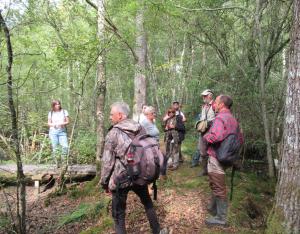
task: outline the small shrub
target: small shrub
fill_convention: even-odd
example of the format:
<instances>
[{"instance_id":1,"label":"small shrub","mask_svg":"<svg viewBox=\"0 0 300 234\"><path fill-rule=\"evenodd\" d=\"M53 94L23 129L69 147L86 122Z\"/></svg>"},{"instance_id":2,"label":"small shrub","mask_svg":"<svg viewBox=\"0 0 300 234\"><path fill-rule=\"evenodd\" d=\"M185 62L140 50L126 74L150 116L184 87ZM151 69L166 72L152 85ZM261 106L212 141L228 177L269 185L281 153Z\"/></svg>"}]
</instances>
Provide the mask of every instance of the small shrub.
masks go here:
<instances>
[{"instance_id":1,"label":"small shrub","mask_svg":"<svg viewBox=\"0 0 300 234\"><path fill-rule=\"evenodd\" d=\"M78 186L71 189L69 193L69 196L74 199L77 199L81 197L92 196L99 193L100 192L100 188L98 187L99 177L95 177L93 180L86 183L85 183L83 187Z\"/></svg>"},{"instance_id":2,"label":"small shrub","mask_svg":"<svg viewBox=\"0 0 300 234\"><path fill-rule=\"evenodd\" d=\"M74 143L72 147L72 154L73 156L79 164L90 164L95 162L96 149L96 145L97 139L96 134L92 133L84 132L79 132Z\"/></svg>"}]
</instances>

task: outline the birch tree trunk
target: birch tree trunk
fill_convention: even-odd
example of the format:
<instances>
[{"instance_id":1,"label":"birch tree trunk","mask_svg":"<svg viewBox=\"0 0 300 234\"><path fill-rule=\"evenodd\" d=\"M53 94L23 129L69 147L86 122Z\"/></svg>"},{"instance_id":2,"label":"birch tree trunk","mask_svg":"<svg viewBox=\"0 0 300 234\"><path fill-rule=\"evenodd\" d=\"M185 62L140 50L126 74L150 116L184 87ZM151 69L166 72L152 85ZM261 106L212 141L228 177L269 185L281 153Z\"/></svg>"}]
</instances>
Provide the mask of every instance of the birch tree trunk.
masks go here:
<instances>
[{"instance_id":1,"label":"birch tree trunk","mask_svg":"<svg viewBox=\"0 0 300 234\"><path fill-rule=\"evenodd\" d=\"M15 154L17 162L17 211L18 229L17 231L21 234L26 234L26 196L25 181L25 177L23 171L20 149L20 145L18 129L17 115L16 110L14 105L13 92L13 79L12 74L13 56L13 52L10 37L10 33L5 21L2 15L0 9L0 25L3 30L5 37L7 49L7 54L8 62L6 70L7 72L7 83L8 97L8 101L10 112L12 128L12 139L13 147Z\"/></svg>"},{"instance_id":2,"label":"birch tree trunk","mask_svg":"<svg viewBox=\"0 0 300 234\"><path fill-rule=\"evenodd\" d=\"M147 47L146 34L144 28L144 0L137 0L139 6L138 7L136 18L136 49L137 61L135 65L134 89L133 118L134 120L138 121L140 115L142 111L142 107L146 102L146 87L147 89L146 80L146 61Z\"/></svg>"},{"instance_id":3,"label":"birch tree trunk","mask_svg":"<svg viewBox=\"0 0 300 234\"><path fill-rule=\"evenodd\" d=\"M100 160L102 156L104 145L105 136L104 135L104 109L105 105L106 87L105 64L105 52L103 52L98 58L97 70L96 93L96 105L97 127L97 149L96 153L97 169L97 173L100 174ZM98 0L98 31L97 35L99 42L99 49L103 48L105 45L105 0Z\"/></svg>"},{"instance_id":4,"label":"birch tree trunk","mask_svg":"<svg viewBox=\"0 0 300 234\"><path fill-rule=\"evenodd\" d=\"M287 91L285 107L285 114L282 157L279 174L279 179L276 192L276 207L278 211L281 211L284 219L284 225L287 233L300 233L300 153L300 75L300 0L294 0L293 27L291 33L291 45L289 59L289 69L287 87Z\"/></svg>"}]
</instances>

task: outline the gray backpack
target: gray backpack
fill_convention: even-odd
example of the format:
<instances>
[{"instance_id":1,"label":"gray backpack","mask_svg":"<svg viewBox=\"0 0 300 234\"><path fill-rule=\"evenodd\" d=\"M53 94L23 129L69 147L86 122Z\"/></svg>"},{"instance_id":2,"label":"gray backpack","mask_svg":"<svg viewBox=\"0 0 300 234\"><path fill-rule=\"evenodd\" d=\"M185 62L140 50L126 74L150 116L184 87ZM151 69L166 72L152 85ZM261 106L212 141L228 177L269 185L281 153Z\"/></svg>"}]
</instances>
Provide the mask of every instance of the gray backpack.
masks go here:
<instances>
[{"instance_id":1,"label":"gray backpack","mask_svg":"<svg viewBox=\"0 0 300 234\"><path fill-rule=\"evenodd\" d=\"M126 167L127 171L128 177L133 184L141 185L146 185L154 182L158 179L160 172L162 168L163 160L163 155L159 149L159 145L155 138L145 134L142 135L138 134L133 138L125 156L127 163Z\"/></svg>"}]
</instances>

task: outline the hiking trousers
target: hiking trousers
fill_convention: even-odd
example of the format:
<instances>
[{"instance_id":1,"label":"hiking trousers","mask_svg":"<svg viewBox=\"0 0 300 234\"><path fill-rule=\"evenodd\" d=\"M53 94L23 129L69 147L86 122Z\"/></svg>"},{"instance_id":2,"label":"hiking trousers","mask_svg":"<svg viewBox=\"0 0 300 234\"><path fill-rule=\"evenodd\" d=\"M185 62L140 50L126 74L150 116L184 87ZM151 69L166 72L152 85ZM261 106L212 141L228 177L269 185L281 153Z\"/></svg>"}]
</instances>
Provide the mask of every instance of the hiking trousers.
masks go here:
<instances>
[{"instance_id":1,"label":"hiking trousers","mask_svg":"<svg viewBox=\"0 0 300 234\"><path fill-rule=\"evenodd\" d=\"M158 220L151 198L149 194L147 185L143 186L134 185L134 186L122 189L117 190L112 192L112 214L114 221L115 226L115 230L117 234L126 234L125 220L126 208L126 203L128 192L131 190L139 197L141 202L144 206L148 220L149 221L152 232L152 233L157 234L160 232L160 226Z\"/></svg>"},{"instance_id":2,"label":"hiking trousers","mask_svg":"<svg viewBox=\"0 0 300 234\"><path fill-rule=\"evenodd\" d=\"M225 171L221 164L219 163L217 159L211 156L209 156L208 163L208 167L207 165L208 170L209 184L213 194L215 197L219 197L220 199L225 200L227 196L225 178Z\"/></svg>"}]
</instances>

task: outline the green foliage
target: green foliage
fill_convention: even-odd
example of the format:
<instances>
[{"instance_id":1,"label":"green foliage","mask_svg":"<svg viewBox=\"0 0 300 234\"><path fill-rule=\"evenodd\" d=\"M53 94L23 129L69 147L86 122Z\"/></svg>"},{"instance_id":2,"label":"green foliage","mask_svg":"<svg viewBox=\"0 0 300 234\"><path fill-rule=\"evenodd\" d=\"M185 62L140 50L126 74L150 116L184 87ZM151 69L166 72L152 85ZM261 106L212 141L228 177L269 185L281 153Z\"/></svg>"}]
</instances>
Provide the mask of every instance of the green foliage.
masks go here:
<instances>
[{"instance_id":1,"label":"green foliage","mask_svg":"<svg viewBox=\"0 0 300 234\"><path fill-rule=\"evenodd\" d=\"M84 164L92 164L95 160L96 148L97 138L95 133L80 131L82 132L79 132L77 137L74 142L72 149L72 156L76 159L77 163Z\"/></svg>"},{"instance_id":2,"label":"green foliage","mask_svg":"<svg viewBox=\"0 0 300 234\"><path fill-rule=\"evenodd\" d=\"M104 208L104 204L100 202L95 204L87 203L82 203L77 207L75 211L74 211L70 214L61 217L60 221L58 225L60 227L69 223L79 221L86 218L94 218L99 215L100 211L100 210Z\"/></svg>"},{"instance_id":3,"label":"green foliage","mask_svg":"<svg viewBox=\"0 0 300 234\"><path fill-rule=\"evenodd\" d=\"M112 226L113 228L113 221L111 217L102 217L102 221L101 219L102 224L99 226L92 227L86 230L80 232L80 234L99 234L103 233L103 234L107 233L107 229L111 228Z\"/></svg>"},{"instance_id":4,"label":"green foliage","mask_svg":"<svg viewBox=\"0 0 300 234\"><path fill-rule=\"evenodd\" d=\"M272 199L275 193L275 187L276 183L266 179L261 178L256 175L252 173L247 173L237 172L234 178L234 184L233 199L231 202L231 206L229 214L229 218L230 222L236 226L242 225L245 227L249 227L264 228L266 224L265 221L267 217L272 206ZM227 182L228 188L230 185L230 174L227 177Z\"/></svg>"},{"instance_id":5,"label":"green foliage","mask_svg":"<svg viewBox=\"0 0 300 234\"><path fill-rule=\"evenodd\" d=\"M271 211L267 221L267 228L265 233L268 234L280 234L287 233L287 231L284 226L284 224L283 226L284 220L282 212L278 209L273 208L272 211Z\"/></svg>"},{"instance_id":6,"label":"green foliage","mask_svg":"<svg viewBox=\"0 0 300 234\"><path fill-rule=\"evenodd\" d=\"M10 223L9 219L6 217L0 214L0 231L3 230L3 231L7 228Z\"/></svg>"},{"instance_id":7,"label":"green foliage","mask_svg":"<svg viewBox=\"0 0 300 234\"><path fill-rule=\"evenodd\" d=\"M77 199L83 197L99 195L100 197L100 189L98 185L99 179L99 177L95 177L93 180L88 182L83 185L85 186L79 186L75 187L70 190L69 191L69 196L74 199Z\"/></svg>"}]
</instances>

